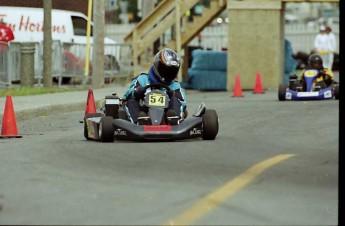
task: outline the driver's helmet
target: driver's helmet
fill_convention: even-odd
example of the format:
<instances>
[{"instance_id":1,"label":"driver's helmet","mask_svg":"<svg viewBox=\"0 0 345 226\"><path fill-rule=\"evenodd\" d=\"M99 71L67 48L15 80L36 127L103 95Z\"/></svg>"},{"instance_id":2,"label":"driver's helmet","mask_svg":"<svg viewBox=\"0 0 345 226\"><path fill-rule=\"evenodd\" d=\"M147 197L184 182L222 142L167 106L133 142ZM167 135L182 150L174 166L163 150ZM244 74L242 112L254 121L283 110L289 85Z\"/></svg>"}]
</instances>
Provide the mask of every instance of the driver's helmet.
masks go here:
<instances>
[{"instance_id":1,"label":"driver's helmet","mask_svg":"<svg viewBox=\"0 0 345 226\"><path fill-rule=\"evenodd\" d=\"M309 56L308 63L310 67L317 69L323 69L323 61L320 55L316 54L313 54Z\"/></svg>"},{"instance_id":2,"label":"driver's helmet","mask_svg":"<svg viewBox=\"0 0 345 226\"><path fill-rule=\"evenodd\" d=\"M168 84L177 77L178 72L180 67L180 59L177 53L172 50L168 48L165 48L157 53L154 58L153 69L157 78L162 82L166 84Z\"/></svg>"}]
</instances>

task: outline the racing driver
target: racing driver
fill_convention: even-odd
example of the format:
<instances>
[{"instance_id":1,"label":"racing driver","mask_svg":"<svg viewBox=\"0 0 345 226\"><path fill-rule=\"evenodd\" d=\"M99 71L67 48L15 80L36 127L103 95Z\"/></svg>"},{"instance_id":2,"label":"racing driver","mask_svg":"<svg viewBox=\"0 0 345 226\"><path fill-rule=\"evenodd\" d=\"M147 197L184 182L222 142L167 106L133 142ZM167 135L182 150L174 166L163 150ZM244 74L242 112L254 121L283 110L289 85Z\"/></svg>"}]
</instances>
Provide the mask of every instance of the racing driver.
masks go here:
<instances>
[{"instance_id":1,"label":"racing driver","mask_svg":"<svg viewBox=\"0 0 345 226\"><path fill-rule=\"evenodd\" d=\"M186 106L186 98L185 93L177 79L178 72L181 64L180 58L176 52L168 48L164 48L155 55L153 64L147 73L142 73L133 78L128 89L124 94L123 98L125 101L125 107L127 115L131 122L141 125L146 125L151 124L150 118L147 116L148 111L147 107L141 106L139 101L144 98L146 92L150 91L150 88L145 89L145 85L160 83L169 86L170 91L162 87L162 91L166 92L170 99L168 108L165 113L166 117L166 124L177 125L179 120L185 118Z\"/></svg>"}]
</instances>

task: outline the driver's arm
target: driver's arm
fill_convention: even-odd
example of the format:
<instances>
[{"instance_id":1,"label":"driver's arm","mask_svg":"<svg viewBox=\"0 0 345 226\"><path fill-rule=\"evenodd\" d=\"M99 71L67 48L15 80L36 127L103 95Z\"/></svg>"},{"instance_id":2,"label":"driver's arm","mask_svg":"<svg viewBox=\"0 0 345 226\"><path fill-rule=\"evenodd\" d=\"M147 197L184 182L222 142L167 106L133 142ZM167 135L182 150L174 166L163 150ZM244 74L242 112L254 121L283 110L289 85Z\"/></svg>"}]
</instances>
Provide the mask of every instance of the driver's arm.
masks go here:
<instances>
[{"instance_id":1,"label":"driver's arm","mask_svg":"<svg viewBox=\"0 0 345 226\"><path fill-rule=\"evenodd\" d=\"M125 92L124 97L125 100L127 100L131 98L141 98L141 97L145 92L145 91L144 87L140 84L143 83L145 84L145 82L142 76L139 75L139 76L134 77L131 82L129 89Z\"/></svg>"},{"instance_id":2,"label":"driver's arm","mask_svg":"<svg viewBox=\"0 0 345 226\"><path fill-rule=\"evenodd\" d=\"M173 90L175 91L175 95L178 99L183 101L185 98L184 99L184 95L181 90L182 89L176 89L178 90Z\"/></svg>"},{"instance_id":3,"label":"driver's arm","mask_svg":"<svg viewBox=\"0 0 345 226\"><path fill-rule=\"evenodd\" d=\"M334 77L333 72L329 69L325 68L326 69L323 69L324 77L324 81L328 87L329 86L334 82Z\"/></svg>"},{"instance_id":4,"label":"driver's arm","mask_svg":"<svg viewBox=\"0 0 345 226\"><path fill-rule=\"evenodd\" d=\"M300 81L301 83L303 75L305 71L305 69L304 69L302 70L301 71L298 77L298 81Z\"/></svg>"},{"instance_id":5,"label":"driver's arm","mask_svg":"<svg viewBox=\"0 0 345 226\"><path fill-rule=\"evenodd\" d=\"M174 82L174 83L170 85L170 87L175 93L175 98L176 96L179 100L182 106L185 108L187 104L186 100L186 96L184 91L181 86L180 83L176 82Z\"/></svg>"},{"instance_id":6,"label":"driver's arm","mask_svg":"<svg viewBox=\"0 0 345 226\"><path fill-rule=\"evenodd\" d=\"M334 75L332 71L329 69L327 68L322 71L324 72L326 76L326 80L329 79L327 80L332 80L333 82L334 78Z\"/></svg>"}]
</instances>

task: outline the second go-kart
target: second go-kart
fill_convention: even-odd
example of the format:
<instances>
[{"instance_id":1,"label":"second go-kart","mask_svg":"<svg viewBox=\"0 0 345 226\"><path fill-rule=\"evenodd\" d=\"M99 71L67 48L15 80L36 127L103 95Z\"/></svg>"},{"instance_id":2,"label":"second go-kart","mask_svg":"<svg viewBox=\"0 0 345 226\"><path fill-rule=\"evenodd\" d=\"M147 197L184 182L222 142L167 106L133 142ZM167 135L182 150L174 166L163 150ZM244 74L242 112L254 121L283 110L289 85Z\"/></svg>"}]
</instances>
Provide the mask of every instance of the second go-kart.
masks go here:
<instances>
[{"instance_id":1,"label":"second go-kart","mask_svg":"<svg viewBox=\"0 0 345 226\"><path fill-rule=\"evenodd\" d=\"M290 85L280 84L278 91L278 97L279 101L292 100L316 100L335 99L339 99L339 84L336 82L328 86L326 84L321 77L321 75L318 70L313 69L309 69L304 71L303 76L303 83L297 82L297 75L292 78L290 77Z\"/></svg>"},{"instance_id":2,"label":"second go-kart","mask_svg":"<svg viewBox=\"0 0 345 226\"><path fill-rule=\"evenodd\" d=\"M103 113L86 114L84 117L84 137L88 140L94 140L104 142L112 142L116 139L121 140L153 141L158 140L179 140L195 138L199 137L205 140L214 140L218 133L219 126L218 117L216 111L212 109L206 109L205 103L201 102L199 106L191 117L180 119L177 124L171 125L164 120L165 116L165 111L169 103L169 96L161 89L163 88L169 91L169 87L163 84L151 84L144 87L147 91L144 99L141 104L148 108L148 114L151 122L147 125L139 125L130 121L125 110L125 101L115 95L105 97L105 104L103 108Z\"/></svg>"}]
</instances>

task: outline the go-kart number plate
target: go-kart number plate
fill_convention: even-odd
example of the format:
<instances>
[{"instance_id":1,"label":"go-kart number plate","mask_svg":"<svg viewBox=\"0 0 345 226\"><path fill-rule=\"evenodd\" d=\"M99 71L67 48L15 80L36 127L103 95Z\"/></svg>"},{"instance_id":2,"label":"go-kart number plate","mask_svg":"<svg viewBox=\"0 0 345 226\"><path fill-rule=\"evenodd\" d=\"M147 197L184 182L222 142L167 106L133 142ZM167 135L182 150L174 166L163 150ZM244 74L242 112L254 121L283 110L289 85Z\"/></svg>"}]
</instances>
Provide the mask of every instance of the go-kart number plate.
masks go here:
<instances>
[{"instance_id":1,"label":"go-kart number plate","mask_svg":"<svg viewBox=\"0 0 345 226\"><path fill-rule=\"evenodd\" d=\"M319 92L299 92L298 94L297 92L297 97L317 97L319 94Z\"/></svg>"},{"instance_id":2,"label":"go-kart number plate","mask_svg":"<svg viewBox=\"0 0 345 226\"><path fill-rule=\"evenodd\" d=\"M153 106L164 107L166 104L166 96L162 94L158 93L151 93L149 96L149 100L148 102L149 106Z\"/></svg>"},{"instance_id":3,"label":"go-kart number plate","mask_svg":"<svg viewBox=\"0 0 345 226\"><path fill-rule=\"evenodd\" d=\"M317 74L317 70L308 70L304 72L304 75L307 77L313 77Z\"/></svg>"}]
</instances>

